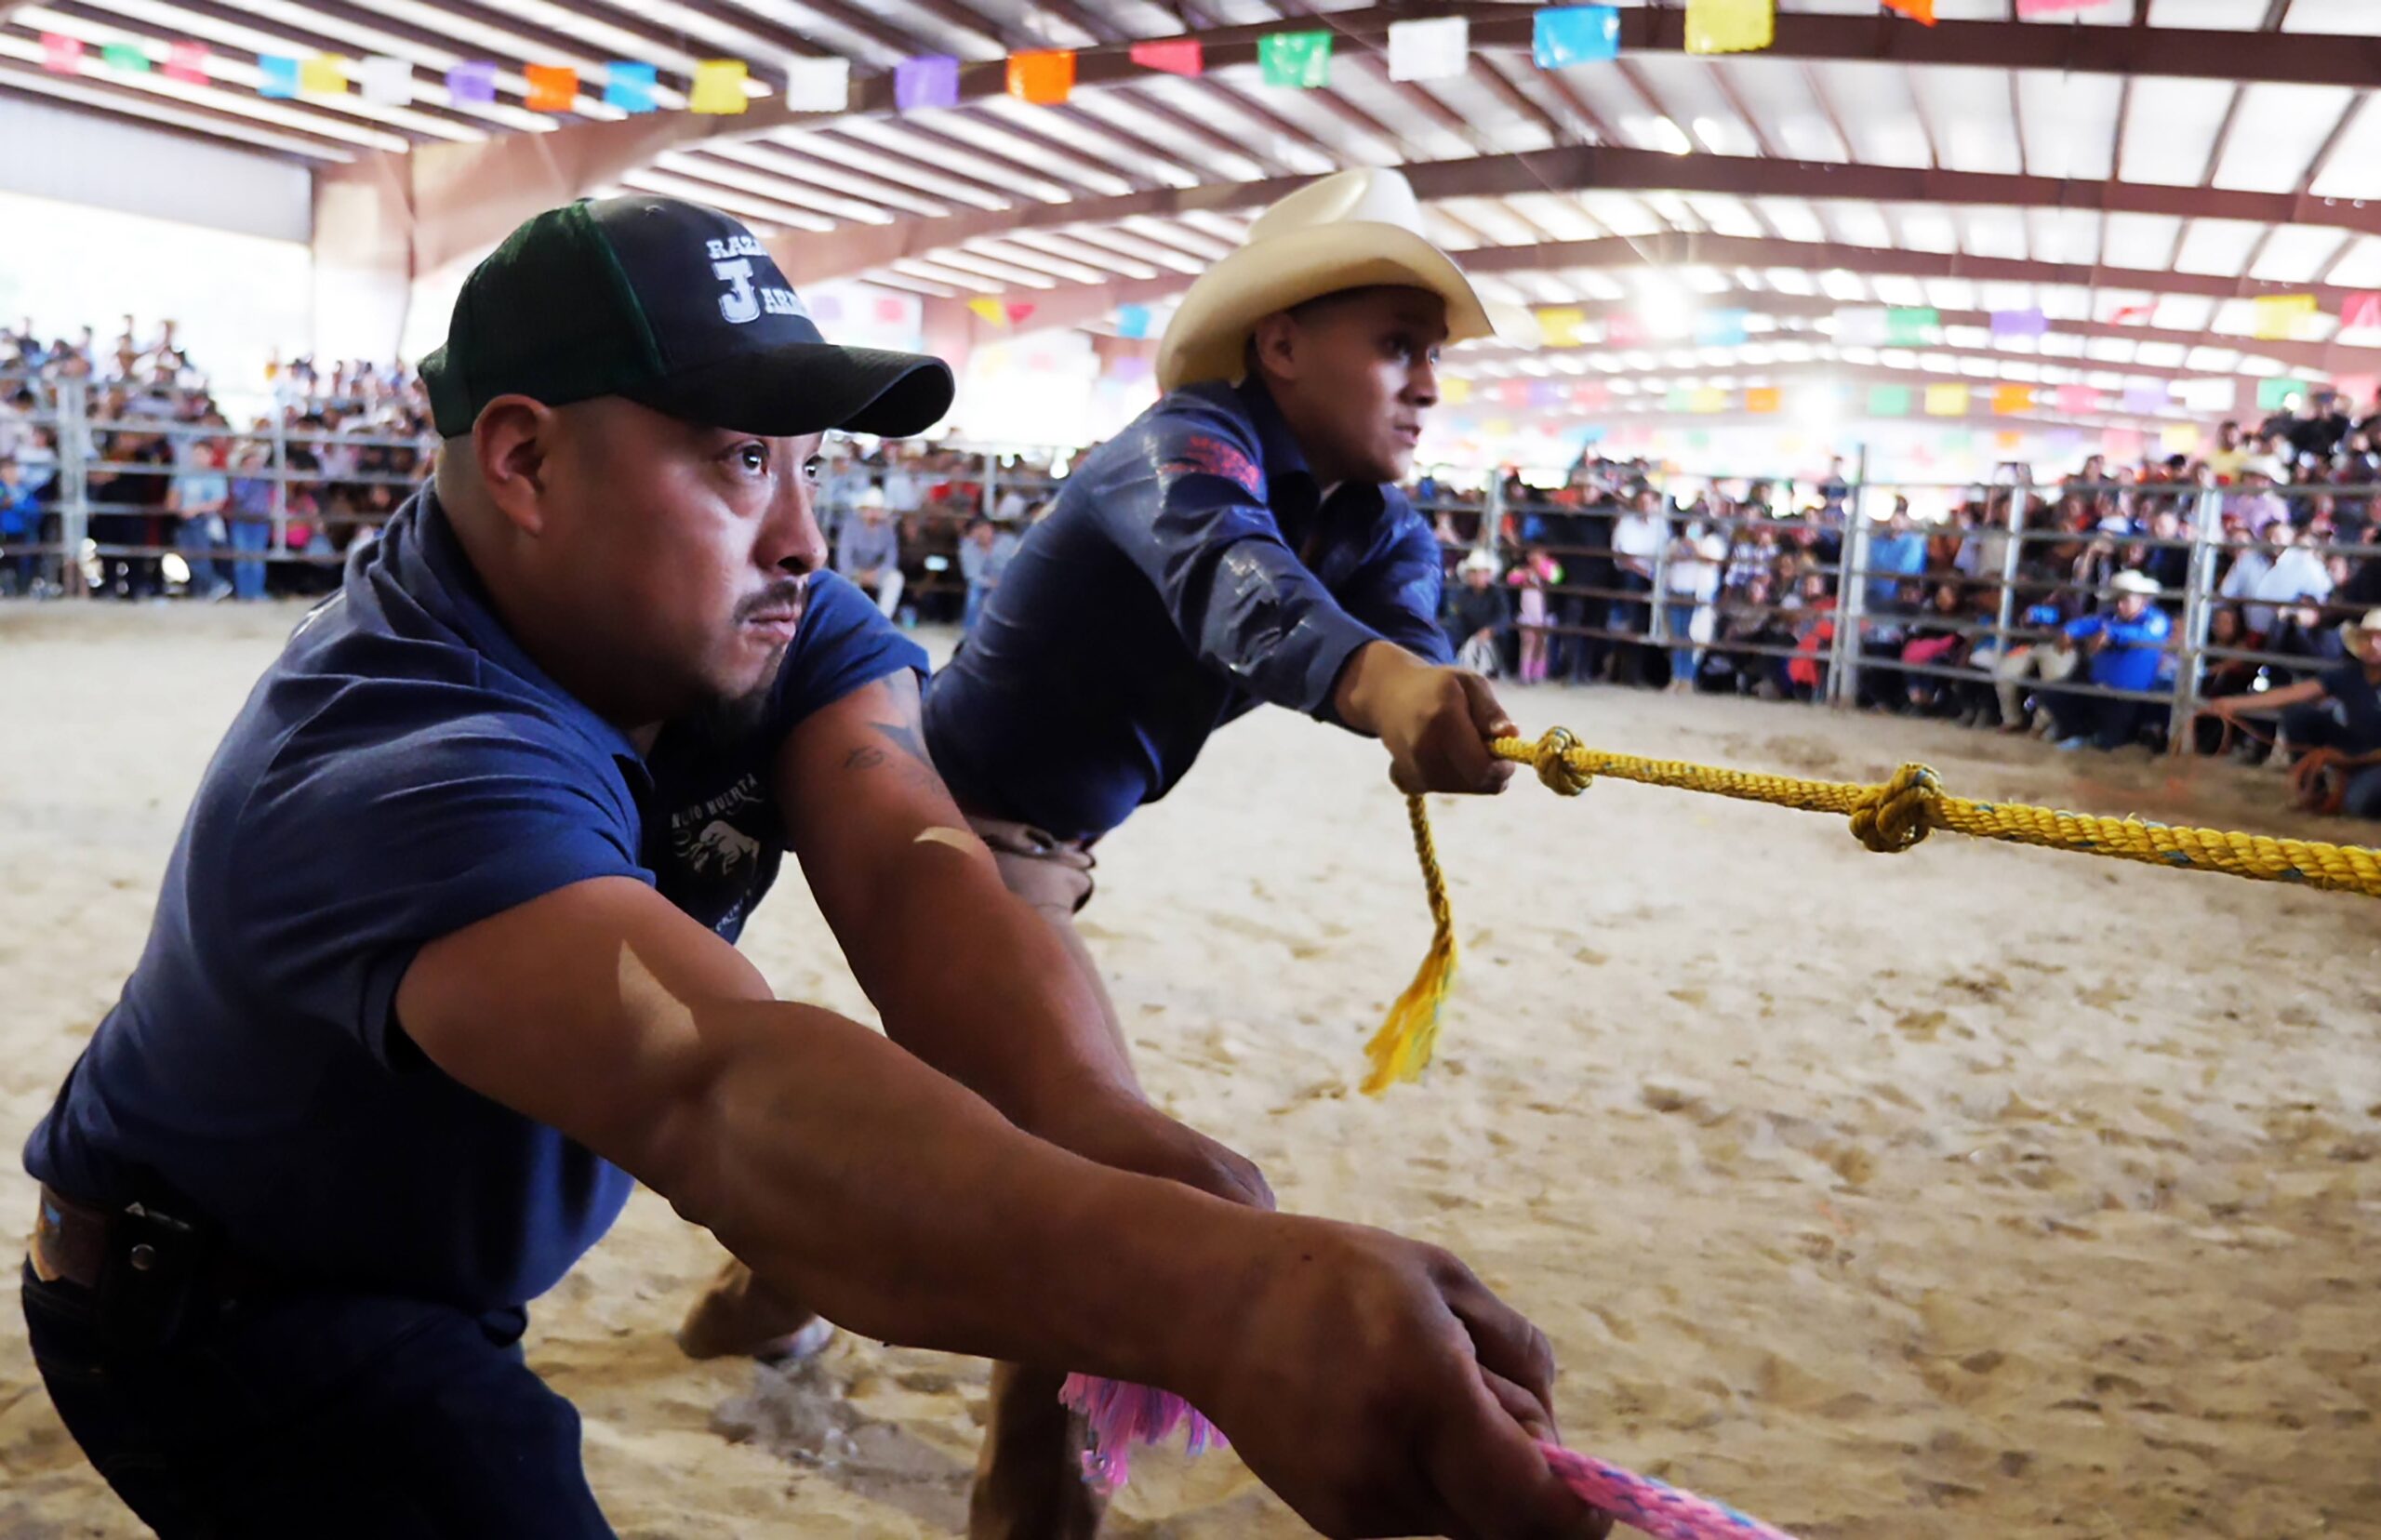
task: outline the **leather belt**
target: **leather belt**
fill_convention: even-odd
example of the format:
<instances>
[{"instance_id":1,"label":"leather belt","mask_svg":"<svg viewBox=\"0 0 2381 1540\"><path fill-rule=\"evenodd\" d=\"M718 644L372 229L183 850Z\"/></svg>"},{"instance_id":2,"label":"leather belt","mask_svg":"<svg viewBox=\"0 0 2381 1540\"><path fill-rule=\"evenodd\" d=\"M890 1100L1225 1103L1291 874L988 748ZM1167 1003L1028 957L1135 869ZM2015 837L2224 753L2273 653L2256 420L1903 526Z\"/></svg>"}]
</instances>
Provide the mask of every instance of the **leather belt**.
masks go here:
<instances>
[{"instance_id":1,"label":"leather belt","mask_svg":"<svg viewBox=\"0 0 2381 1540\"><path fill-rule=\"evenodd\" d=\"M97 1291L107 1249L110 1215L107 1211L68 1197L45 1184L40 1187L36 1224L28 1251L35 1274L45 1282L61 1281Z\"/></svg>"}]
</instances>

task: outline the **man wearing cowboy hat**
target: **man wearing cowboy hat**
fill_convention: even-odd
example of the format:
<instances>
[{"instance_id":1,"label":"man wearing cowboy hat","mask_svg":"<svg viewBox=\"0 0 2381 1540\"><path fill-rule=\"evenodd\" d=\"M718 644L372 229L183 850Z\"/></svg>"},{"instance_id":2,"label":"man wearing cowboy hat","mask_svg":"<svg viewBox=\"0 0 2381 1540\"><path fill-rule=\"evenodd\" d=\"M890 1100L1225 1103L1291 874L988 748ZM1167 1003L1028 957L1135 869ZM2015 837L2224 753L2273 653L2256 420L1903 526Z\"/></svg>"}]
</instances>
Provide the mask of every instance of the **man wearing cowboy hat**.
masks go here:
<instances>
[{"instance_id":1,"label":"man wearing cowboy hat","mask_svg":"<svg viewBox=\"0 0 2381 1540\"><path fill-rule=\"evenodd\" d=\"M2064 632L2065 645L2082 645L2090 655L2088 680L2102 689L2146 693L2154 687L2164 662L2164 645L2173 627L2169 616L2151 603L2161 591L2157 580L2138 571L2122 571L2109 583L2116 599L2114 614L2087 616L2067 623ZM2085 696L2068 689L2048 693L2046 701L2055 724L2055 747L2069 750L2094 746L2111 750L2130 742L2138 729L2143 703L2138 699L2108 696Z\"/></svg>"},{"instance_id":2,"label":"man wearing cowboy hat","mask_svg":"<svg viewBox=\"0 0 2381 1540\"><path fill-rule=\"evenodd\" d=\"M2250 713L2281 712L2281 737L2291 749L2331 750L2346 758L2339 767L2346 772L2340 810L2354 817L2381 817L2381 608L2338 628L2348 657L2308 680L2269 692L2221 697L2207 704L2208 711L2229 722Z\"/></svg>"},{"instance_id":3,"label":"man wearing cowboy hat","mask_svg":"<svg viewBox=\"0 0 2381 1540\"><path fill-rule=\"evenodd\" d=\"M1092 895L1093 843L1180 781L1215 729L1267 702L1382 740L1396 785L1408 791L1497 792L1513 768L1489 756L1486 739L1515 731L1482 678L1455 668L1439 616L1443 568L1435 536L1402 493L1426 414L1437 402L1439 348L1494 334L1483 303L1453 261L1428 241L1412 189L1395 170L1355 170L1325 178L1290 195L1257 220L1244 246L1196 280L1171 322L1157 354L1161 402L1083 461L1021 542L959 652L930 685L924 731L932 757L1011 887L1045 916L1090 976L1097 972L1071 920ZM1074 1473L1055 1374L1001 1366L970 1523L977 1538L1091 1534L1100 1506ZM683 1336L712 1350L765 1346L802 1323L803 1312L770 1303L731 1267L696 1309Z\"/></svg>"}]
</instances>

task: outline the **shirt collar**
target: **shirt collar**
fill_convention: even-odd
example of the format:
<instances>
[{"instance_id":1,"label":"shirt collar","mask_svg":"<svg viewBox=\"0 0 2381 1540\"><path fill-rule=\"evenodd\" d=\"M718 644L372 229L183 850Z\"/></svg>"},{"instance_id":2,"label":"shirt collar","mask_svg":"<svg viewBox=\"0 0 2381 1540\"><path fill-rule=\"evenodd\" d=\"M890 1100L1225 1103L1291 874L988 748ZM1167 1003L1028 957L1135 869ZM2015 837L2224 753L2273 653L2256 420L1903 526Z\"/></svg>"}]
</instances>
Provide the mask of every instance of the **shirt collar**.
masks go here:
<instances>
[{"instance_id":1,"label":"shirt collar","mask_svg":"<svg viewBox=\"0 0 2381 1540\"><path fill-rule=\"evenodd\" d=\"M625 733L552 680L505 627L432 487L424 485L408 507L392 521L389 533L398 536L391 554L396 581L429 615L448 626L477 653L546 698L616 759L644 768L644 759ZM414 538L403 538L408 526Z\"/></svg>"},{"instance_id":2,"label":"shirt collar","mask_svg":"<svg viewBox=\"0 0 2381 1540\"><path fill-rule=\"evenodd\" d=\"M1233 388L1257 439L1270 498L1279 512L1283 491L1294 491L1293 508L1302 518L1321 510L1323 489L1280 408L1260 378L1252 374ZM1349 482L1338 485L1331 500L1336 510L1354 509L1365 525L1377 517L1386 501L1386 490L1378 485Z\"/></svg>"}]
</instances>

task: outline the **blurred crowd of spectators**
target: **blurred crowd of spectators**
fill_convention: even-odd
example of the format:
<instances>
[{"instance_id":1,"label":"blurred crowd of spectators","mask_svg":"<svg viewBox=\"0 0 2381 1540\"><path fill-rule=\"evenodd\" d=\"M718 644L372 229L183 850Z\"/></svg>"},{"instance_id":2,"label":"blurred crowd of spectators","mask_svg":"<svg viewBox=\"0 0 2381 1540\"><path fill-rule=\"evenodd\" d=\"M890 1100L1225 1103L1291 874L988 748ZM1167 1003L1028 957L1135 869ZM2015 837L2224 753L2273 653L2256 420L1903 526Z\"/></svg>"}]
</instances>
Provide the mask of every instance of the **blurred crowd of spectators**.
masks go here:
<instances>
[{"instance_id":1,"label":"blurred crowd of spectators","mask_svg":"<svg viewBox=\"0 0 2381 1540\"><path fill-rule=\"evenodd\" d=\"M2249 432L2228 421L2206 454L2118 467L2095 455L2064 477L2012 465L1993 484L1953 494L1937 518L1922 520L1891 486L1852 487L1840 461L1813 484L1668 482L1647 463L1583 459L1558 488L1503 482L1492 531L1485 499L1421 480L1412 492L1437 519L1451 574L1445 623L1464 657L1527 682L1603 683L1807 700L1828 697L1832 670L1857 658L1841 691L1861 709L1952 718L1967 725L2038 735L2069 750L2164 746L2183 652L2192 565L2204 548L2214 578L2196 695L2214 709L2192 720L2190 749L2282 763L2313 746L2381 760L2381 656L2367 659L2366 621L2381 627L2381 523L2373 497L2381 469L2371 450L2381 421L2351 422L2336 400L2320 399ZM2381 768L2373 769L2364 808L2381 816Z\"/></svg>"},{"instance_id":2,"label":"blurred crowd of spectators","mask_svg":"<svg viewBox=\"0 0 2381 1540\"><path fill-rule=\"evenodd\" d=\"M163 595L169 586L198 598L246 597L326 592L348 549L375 531L427 471L434 445L426 397L416 376L393 366L341 362L324 371L310 358L273 362L254 391L221 392L242 407L236 419L206 373L193 364L169 319L146 331L128 314L113 342L101 346L92 330L45 341L28 323L0 330L0 592L54 592L61 580L58 559L39 560L23 546L58 546L66 461L81 466L95 551L92 592L123 600ZM79 428L60 420L60 385L77 380L86 405Z\"/></svg>"}]
</instances>

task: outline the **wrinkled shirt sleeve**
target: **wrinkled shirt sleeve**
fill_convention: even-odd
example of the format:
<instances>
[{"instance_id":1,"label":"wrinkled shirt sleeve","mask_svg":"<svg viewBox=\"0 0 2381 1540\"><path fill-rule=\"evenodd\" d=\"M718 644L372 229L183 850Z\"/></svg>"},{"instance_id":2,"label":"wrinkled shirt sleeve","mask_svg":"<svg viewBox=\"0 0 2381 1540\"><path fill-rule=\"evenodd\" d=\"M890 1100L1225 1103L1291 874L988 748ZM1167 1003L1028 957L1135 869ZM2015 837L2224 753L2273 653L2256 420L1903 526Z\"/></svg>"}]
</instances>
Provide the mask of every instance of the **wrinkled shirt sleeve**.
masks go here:
<instances>
[{"instance_id":1,"label":"wrinkled shirt sleeve","mask_svg":"<svg viewBox=\"0 0 2381 1540\"><path fill-rule=\"evenodd\" d=\"M1402 498L1392 498L1383 517L1403 519L1386 549L1366 562L1345 598L1347 611L1387 639L1432 663L1446 664L1454 661L1446 632L1437 620L1443 595L1443 568L1438 539L1417 517L1403 511Z\"/></svg>"},{"instance_id":2,"label":"wrinkled shirt sleeve","mask_svg":"<svg viewBox=\"0 0 2381 1540\"><path fill-rule=\"evenodd\" d=\"M1178 632L1206 666L1220 670L1259 698L1319 716L1327 716L1333 689L1350 656L1382 634L1346 611L1289 548L1266 500L1266 482L1255 436L1244 421L1193 403L1178 412L1153 412L1129 431L1139 441L1092 499L1111 542L1154 584Z\"/></svg>"}]
</instances>

